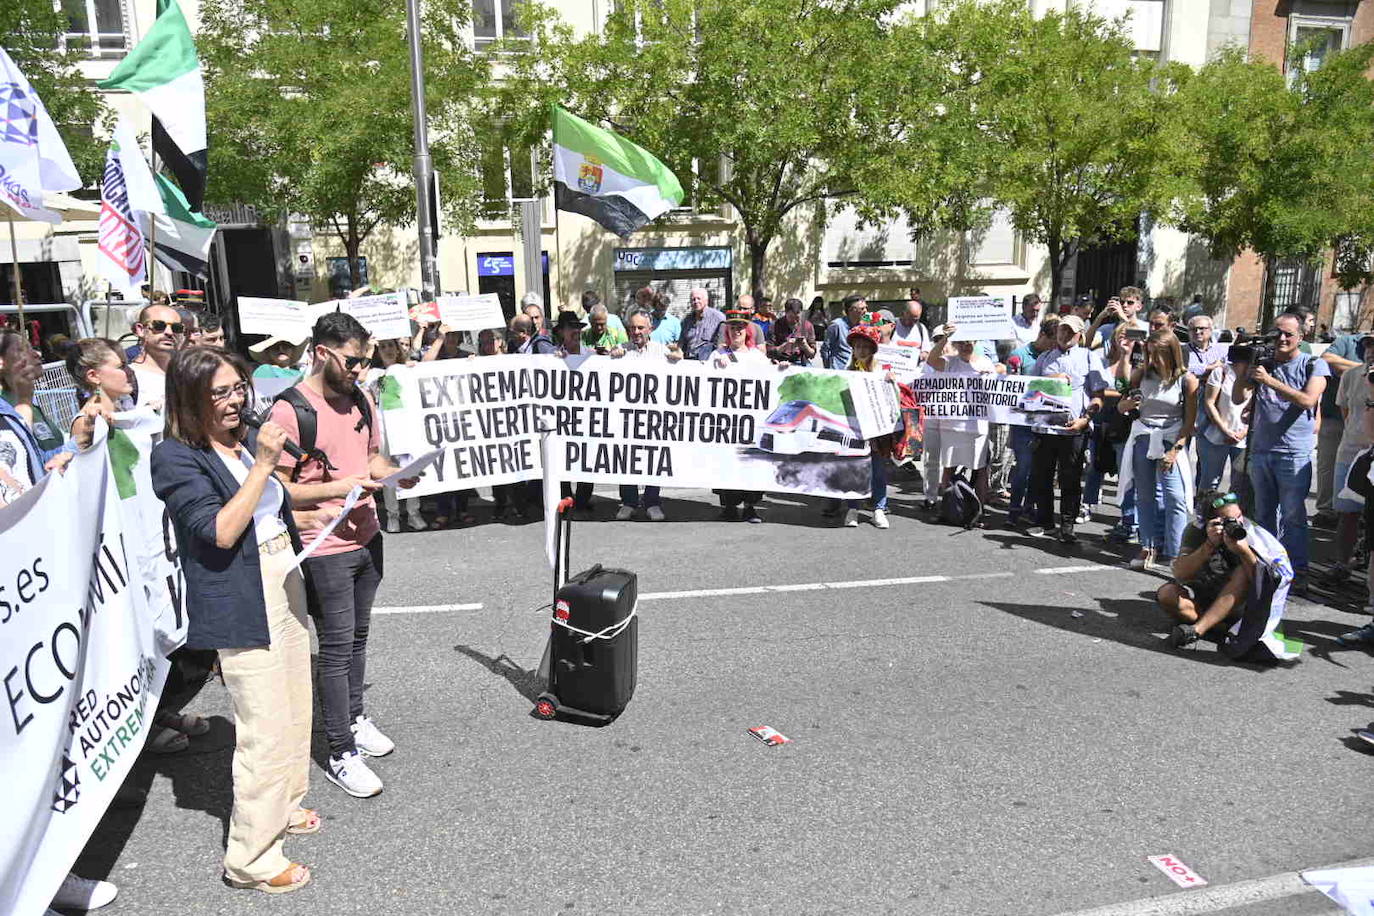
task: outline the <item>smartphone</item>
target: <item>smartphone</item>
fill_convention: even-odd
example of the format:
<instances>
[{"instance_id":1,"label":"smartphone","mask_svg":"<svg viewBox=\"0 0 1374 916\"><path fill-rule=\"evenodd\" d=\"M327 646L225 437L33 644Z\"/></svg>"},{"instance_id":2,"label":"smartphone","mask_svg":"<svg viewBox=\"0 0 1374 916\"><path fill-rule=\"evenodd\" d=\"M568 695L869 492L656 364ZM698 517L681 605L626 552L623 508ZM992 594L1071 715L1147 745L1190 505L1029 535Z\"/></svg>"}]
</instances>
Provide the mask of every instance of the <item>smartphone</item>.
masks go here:
<instances>
[{"instance_id":1,"label":"smartphone","mask_svg":"<svg viewBox=\"0 0 1374 916\"><path fill-rule=\"evenodd\" d=\"M1148 336L1148 329L1131 327L1125 330L1124 335L1124 339L1132 341L1141 342L1145 341Z\"/></svg>"}]
</instances>

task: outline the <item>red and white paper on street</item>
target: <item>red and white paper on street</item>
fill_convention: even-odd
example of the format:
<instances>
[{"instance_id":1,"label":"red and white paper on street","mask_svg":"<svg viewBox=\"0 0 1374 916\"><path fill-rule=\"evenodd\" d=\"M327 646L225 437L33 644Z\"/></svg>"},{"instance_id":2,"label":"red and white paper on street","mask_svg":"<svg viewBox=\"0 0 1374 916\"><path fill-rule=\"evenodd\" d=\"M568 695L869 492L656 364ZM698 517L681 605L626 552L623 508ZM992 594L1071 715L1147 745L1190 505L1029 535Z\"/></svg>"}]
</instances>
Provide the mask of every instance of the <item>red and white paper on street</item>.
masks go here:
<instances>
[{"instance_id":1,"label":"red and white paper on street","mask_svg":"<svg viewBox=\"0 0 1374 916\"><path fill-rule=\"evenodd\" d=\"M749 733L769 746L775 746L790 743L792 739L788 738L769 726L761 726L748 729Z\"/></svg>"},{"instance_id":2,"label":"red and white paper on street","mask_svg":"<svg viewBox=\"0 0 1374 916\"><path fill-rule=\"evenodd\" d=\"M1148 856L1148 860L1168 876L1177 885L1185 888L1207 886L1207 881L1175 857L1171 855L1163 855L1159 856Z\"/></svg>"}]
</instances>

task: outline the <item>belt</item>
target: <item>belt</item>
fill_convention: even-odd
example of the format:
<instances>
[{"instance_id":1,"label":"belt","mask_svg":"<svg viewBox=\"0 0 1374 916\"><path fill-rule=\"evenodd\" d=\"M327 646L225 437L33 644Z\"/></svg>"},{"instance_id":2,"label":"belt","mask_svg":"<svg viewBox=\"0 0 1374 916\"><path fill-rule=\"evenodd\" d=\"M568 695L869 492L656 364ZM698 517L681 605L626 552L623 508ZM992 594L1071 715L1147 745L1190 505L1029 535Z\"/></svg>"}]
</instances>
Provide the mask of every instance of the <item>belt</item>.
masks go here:
<instances>
[{"instance_id":1,"label":"belt","mask_svg":"<svg viewBox=\"0 0 1374 916\"><path fill-rule=\"evenodd\" d=\"M291 548L291 544L290 537L288 532L283 532L258 545L259 553L265 555L272 555Z\"/></svg>"}]
</instances>

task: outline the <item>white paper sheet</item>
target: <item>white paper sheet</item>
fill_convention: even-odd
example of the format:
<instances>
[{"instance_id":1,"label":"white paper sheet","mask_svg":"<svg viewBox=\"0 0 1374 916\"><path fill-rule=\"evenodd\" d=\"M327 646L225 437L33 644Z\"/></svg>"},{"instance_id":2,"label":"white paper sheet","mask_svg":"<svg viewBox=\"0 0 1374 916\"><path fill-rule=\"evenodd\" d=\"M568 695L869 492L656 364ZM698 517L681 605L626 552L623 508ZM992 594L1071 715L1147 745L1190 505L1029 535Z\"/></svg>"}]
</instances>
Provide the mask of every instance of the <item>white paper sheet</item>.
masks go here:
<instances>
[{"instance_id":1,"label":"white paper sheet","mask_svg":"<svg viewBox=\"0 0 1374 916\"><path fill-rule=\"evenodd\" d=\"M354 486L347 495L339 514L326 525L316 536L309 546L296 556L291 569L295 569L316 550L351 511L357 503L363 492L362 486Z\"/></svg>"},{"instance_id":2,"label":"white paper sheet","mask_svg":"<svg viewBox=\"0 0 1374 916\"><path fill-rule=\"evenodd\" d=\"M444 454L445 448L438 448L418 458L413 460L397 471L378 481L386 486L395 488L399 486L400 481L420 476L424 471Z\"/></svg>"}]
</instances>

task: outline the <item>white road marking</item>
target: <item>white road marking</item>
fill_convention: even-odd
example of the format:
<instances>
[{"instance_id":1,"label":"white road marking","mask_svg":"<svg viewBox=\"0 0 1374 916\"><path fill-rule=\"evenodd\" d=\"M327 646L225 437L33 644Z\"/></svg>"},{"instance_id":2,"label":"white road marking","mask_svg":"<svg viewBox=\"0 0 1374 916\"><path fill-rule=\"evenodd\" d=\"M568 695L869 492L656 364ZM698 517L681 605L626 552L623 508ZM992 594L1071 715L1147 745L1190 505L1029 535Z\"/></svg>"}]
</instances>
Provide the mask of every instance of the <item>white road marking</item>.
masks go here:
<instances>
[{"instance_id":1,"label":"white road marking","mask_svg":"<svg viewBox=\"0 0 1374 916\"><path fill-rule=\"evenodd\" d=\"M1112 570L1119 571L1118 567L1096 564L1092 565L1041 568L1033 571L1038 574L1062 574L1105 571Z\"/></svg>"},{"instance_id":2,"label":"white road marking","mask_svg":"<svg viewBox=\"0 0 1374 916\"><path fill-rule=\"evenodd\" d=\"M1321 893L1305 883L1298 872L1287 872L1263 878L1178 892L1117 904L1060 914L1060 916L1190 916L1228 910L1307 893ZM1370 858L1314 868L1337 868L1358 867L1374 863ZM1333 902L1331 912L1340 912L1340 908Z\"/></svg>"},{"instance_id":3,"label":"white road marking","mask_svg":"<svg viewBox=\"0 0 1374 916\"><path fill-rule=\"evenodd\" d=\"M471 603L467 604L453 604L414 606L373 607L373 614L396 614L433 613L480 610L485 606L480 603Z\"/></svg>"},{"instance_id":4,"label":"white road marking","mask_svg":"<svg viewBox=\"0 0 1374 916\"><path fill-rule=\"evenodd\" d=\"M991 572L962 575L943 575L754 586L643 593L639 596L639 600L667 600L813 591L885 587L1005 578L1018 575L1012 572ZM378 607L373 609L373 614L401 614L434 613L481 610L485 606L480 603L412 606ZM1087 572L1109 569L1113 567L1093 566L1052 567L1033 570L1035 573L1046 574Z\"/></svg>"}]
</instances>

